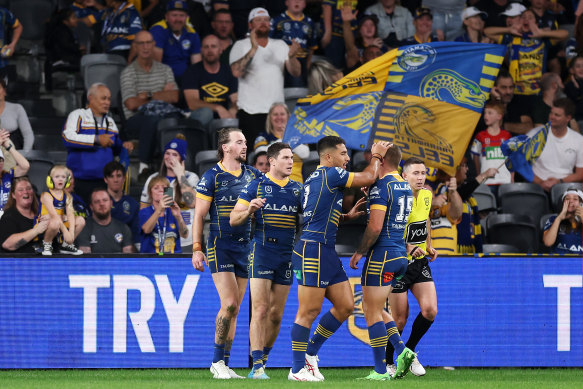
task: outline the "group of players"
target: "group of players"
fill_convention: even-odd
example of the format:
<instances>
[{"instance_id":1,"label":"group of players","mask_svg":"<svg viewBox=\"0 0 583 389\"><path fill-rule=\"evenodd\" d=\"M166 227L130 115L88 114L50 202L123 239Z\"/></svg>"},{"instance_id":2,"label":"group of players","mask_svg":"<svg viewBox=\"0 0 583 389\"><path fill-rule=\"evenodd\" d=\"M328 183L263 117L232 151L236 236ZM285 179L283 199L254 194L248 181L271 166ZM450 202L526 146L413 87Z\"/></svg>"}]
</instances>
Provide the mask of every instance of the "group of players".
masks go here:
<instances>
[{"instance_id":1,"label":"group of players","mask_svg":"<svg viewBox=\"0 0 583 389\"><path fill-rule=\"evenodd\" d=\"M298 310L291 331L293 363L287 379L297 381L321 381L325 379L318 367L318 350L353 312L354 299L347 275L335 250L335 241L339 223L360 217L365 213L361 208L367 203L369 218L361 243L349 262L355 270L361 258L366 257L362 273L363 308L374 358L374 368L365 380L385 380L402 377L410 370L417 375L426 374L413 351L437 313L436 293L428 263L436 258L437 253L430 245L428 220L432 192L424 189L426 168L422 160L411 158L403 164L403 178L397 173L402 158L399 148L385 141L372 144L372 161L362 172L354 173L345 170L350 159L343 138L327 135L317 143L320 165L302 184L289 179L293 163L293 154L289 144L273 143L266 152L271 169L265 175L245 164L247 147L245 138L240 129L228 128L219 131L218 144L219 163L204 174L198 184L193 233L193 267L204 272L203 262L209 267L220 298L220 307L216 320L214 355L210 370L216 379L243 378L228 367L230 352L235 332L238 311L249 279L252 305L252 314L249 332L253 367L247 378L268 379L265 369L268 356L278 335L285 305L294 275L298 283ZM415 321L409 341L405 345L400 336L408 315L407 292L409 288L419 301L421 312ZM342 214L343 188L363 188L367 196L358 201L348 213ZM310 338L312 324L321 311L324 296L334 305L321 318ZM204 219L210 212L210 225L205 254L202 245ZM294 246L296 228L300 214L304 216L301 237ZM249 242L252 216L255 220L254 238ZM394 318L384 309L388 298ZM396 365L392 363L395 350L397 357Z\"/></svg>"}]
</instances>

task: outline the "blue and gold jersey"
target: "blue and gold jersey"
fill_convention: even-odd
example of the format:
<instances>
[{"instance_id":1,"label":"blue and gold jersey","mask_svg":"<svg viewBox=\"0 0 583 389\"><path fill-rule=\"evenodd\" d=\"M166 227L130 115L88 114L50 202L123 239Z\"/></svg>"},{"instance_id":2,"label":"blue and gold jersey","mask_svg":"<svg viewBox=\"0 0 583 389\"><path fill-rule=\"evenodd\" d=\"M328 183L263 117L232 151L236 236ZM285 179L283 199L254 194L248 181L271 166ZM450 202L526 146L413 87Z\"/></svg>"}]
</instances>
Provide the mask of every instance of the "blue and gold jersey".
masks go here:
<instances>
[{"instance_id":1,"label":"blue and gold jersey","mask_svg":"<svg viewBox=\"0 0 583 389\"><path fill-rule=\"evenodd\" d=\"M222 238L231 236L236 239L249 239L251 226L250 221L240 226L235 227L231 227L229 223L230 217L230 213L234 207L242 190L254 179L263 175L256 169L247 165L241 165L241 169L234 171L227 171L220 161L218 164L204 173L196 188L198 198L211 202L210 213L210 232L215 234Z\"/></svg>"},{"instance_id":2,"label":"blue and gold jersey","mask_svg":"<svg viewBox=\"0 0 583 389\"><path fill-rule=\"evenodd\" d=\"M329 244L334 245L340 217L342 213L343 192L343 188L351 186L355 173L351 173L339 167L331 167L319 166L308 178L304 183L303 200L302 209L303 207L304 224L301 237L302 240L319 242L327 245Z\"/></svg>"},{"instance_id":3,"label":"blue and gold jersey","mask_svg":"<svg viewBox=\"0 0 583 389\"><path fill-rule=\"evenodd\" d=\"M375 243L371 249L393 250L398 251L405 251L405 246L404 233L412 206L413 200L413 195L409 183L400 176L397 171L393 171L378 179L370 188L368 206L369 210L380 210L385 212L382 229Z\"/></svg>"},{"instance_id":4,"label":"blue and gold jersey","mask_svg":"<svg viewBox=\"0 0 583 389\"><path fill-rule=\"evenodd\" d=\"M255 198L266 198L265 206L255 212L256 225L254 241L263 245L278 247L282 251L291 250L294 242L297 214L301 206L301 198L302 185L299 183L288 178L284 180L277 180L268 173L266 175L257 178L250 182L248 186L241 193L238 202L247 206Z\"/></svg>"}]
</instances>

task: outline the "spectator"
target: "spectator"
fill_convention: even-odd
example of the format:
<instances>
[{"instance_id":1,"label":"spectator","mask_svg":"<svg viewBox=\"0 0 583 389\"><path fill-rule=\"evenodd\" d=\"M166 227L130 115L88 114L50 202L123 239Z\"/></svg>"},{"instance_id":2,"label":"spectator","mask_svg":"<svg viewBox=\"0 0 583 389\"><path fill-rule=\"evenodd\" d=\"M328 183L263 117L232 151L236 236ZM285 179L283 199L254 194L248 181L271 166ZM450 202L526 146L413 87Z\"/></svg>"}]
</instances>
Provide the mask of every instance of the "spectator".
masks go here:
<instances>
[{"instance_id":1,"label":"spectator","mask_svg":"<svg viewBox=\"0 0 583 389\"><path fill-rule=\"evenodd\" d=\"M535 17L538 27L542 29L549 29L554 30L558 29L557 17L555 13L549 10L550 1L544 0L530 0L530 10L532 10Z\"/></svg>"},{"instance_id":2,"label":"spectator","mask_svg":"<svg viewBox=\"0 0 583 389\"><path fill-rule=\"evenodd\" d=\"M75 110L70 113L63 128L63 141L68 151L67 160L67 165L75 175L77 192L87 204L91 192L96 187L103 185L103 167L121 152L122 144L115 121L107 115L109 111L111 100L110 91L106 85L99 83L94 83L87 92L88 108ZM128 142L123 144L126 148L131 149L132 145Z\"/></svg>"},{"instance_id":3,"label":"spectator","mask_svg":"<svg viewBox=\"0 0 583 389\"><path fill-rule=\"evenodd\" d=\"M365 12L366 15L375 15L378 19L378 35L389 47L397 47L401 41L415 34L413 23L413 18L409 10L397 4L397 0L379 0L377 3L367 8Z\"/></svg>"},{"instance_id":4,"label":"spectator","mask_svg":"<svg viewBox=\"0 0 583 389\"><path fill-rule=\"evenodd\" d=\"M249 37L235 43L230 54L230 61L232 74L239 79L238 110L239 127L243 130L246 139L255 139L259 133L263 132L268 111L273 102L284 101L283 89L284 85L283 71L285 67L292 76L299 76L301 72L301 66L296 56L300 46L295 40L290 47L282 40L269 38L270 24L270 18L268 12L263 8L254 8L249 14L249 23L250 33Z\"/></svg>"},{"instance_id":5,"label":"spectator","mask_svg":"<svg viewBox=\"0 0 583 389\"><path fill-rule=\"evenodd\" d=\"M501 14L506 11L509 7L509 0L479 0L474 6L488 15L485 22L486 26L497 26L501 27L506 25ZM521 6L523 5L516 3L513 3Z\"/></svg>"},{"instance_id":6,"label":"spectator","mask_svg":"<svg viewBox=\"0 0 583 389\"><path fill-rule=\"evenodd\" d=\"M124 0L106 0L106 4L108 8L103 15L103 26L101 34L102 42L104 49L106 53L120 55L127 60L134 39L139 31L142 30L142 21L138 12L132 3Z\"/></svg>"},{"instance_id":7,"label":"spectator","mask_svg":"<svg viewBox=\"0 0 583 389\"><path fill-rule=\"evenodd\" d=\"M543 242L546 246L551 248L550 252L554 254L574 254L583 255L582 229L583 211L583 192L575 188L568 188L562 196L563 205L561 211L558 215L549 217L544 227L543 238Z\"/></svg>"},{"instance_id":8,"label":"spectator","mask_svg":"<svg viewBox=\"0 0 583 389\"><path fill-rule=\"evenodd\" d=\"M90 207L93 215L88 219L85 227L78 237L77 242L81 251L86 254L131 253L135 251L132 242L132 234L128 226L122 222L111 217L112 201L108 192L105 188L96 188L91 194L91 198Z\"/></svg>"},{"instance_id":9,"label":"spectator","mask_svg":"<svg viewBox=\"0 0 583 389\"><path fill-rule=\"evenodd\" d=\"M38 214L39 206L38 200L35 195L30 181L27 176L15 178L11 187L8 201L3 210L4 214L0 219L0 237L1 251L13 253L35 253L35 245L39 235L45 232L49 222L48 216L42 216L35 223L35 219Z\"/></svg>"},{"instance_id":10,"label":"spectator","mask_svg":"<svg viewBox=\"0 0 583 389\"><path fill-rule=\"evenodd\" d=\"M7 85L4 79L0 77L0 122L2 127L10 133L10 137L14 145L15 149L23 150L26 153L32 149L34 142L34 134L25 110L21 104L8 102L6 101Z\"/></svg>"},{"instance_id":11,"label":"spectator","mask_svg":"<svg viewBox=\"0 0 583 389\"><path fill-rule=\"evenodd\" d=\"M573 118L575 109L573 103L567 98L562 98L554 101L549 117L550 127L544 147L542 152L533 164L534 182L542 186L546 191L550 191L553 185L559 182L583 182L583 136L568 127L569 121Z\"/></svg>"},{"instance_id":12,"label":"spectator","mask_svg":"<svg viewBox=\"0 0 583 389\"><path fill-rule=\"evenodd\" d=\"M289 109L285 103L274 103L269 110L265 126L266 132L259 134L254 143L254 151L267 151L267 149L272 143L280 141L283 137L287 123L289 119L290 115ZM293 163L292 172L289 178L297 182L303 183L302 168L303 164L303 160L309 156L309 146L301 144L293 148Z\"/></svg>"},{"instance_id":13,"label":"spectator","mask_svg":"<svg viewBox=\"0 0 583 389\"><path fill-rule=\"evenodd\" d=\"M196 194L195 188L198 183L199 177L195 173L185 170L185 161L188 146L182 134L178 134L176 138L173 139L165 145L163 159L159 172L151 175L146 181L141 196L141 209L151 205L152 201L148 193L149 182L156 177L163 177L167 179L174 195L173 199L179 206L189 232L187 236L180 239L182 252L192 252L192 226L194 215L195 198Z\"/></svg>"},{"instance_id":14,"label":"spectator","mask_svg":"<svg viewBox=\"0 0 583 389\"><path fill-rule=\"evenodd\" d=\"M126 180L126 169L122 164L114 160L105 165L104 170L104 179L107 189L112 201L111 216L115 219L127 225L131 231L134 243L139 243L140 237L140 228L138 214L140 207L138 202L131 196L124 194L124 187Z\"/></svg>"},{"instance_id":15,"label":"spectator","mask_svg":"<svg viewBox=\"0 0 583 389\"><path fill-rule=\"evenodd\" d=\"M510 27L516 25L516 28L519 28L520 22L520 18L522 14L527 8L523 5L519 3L510 3L503 12L501 12L499 17L504 23L494 25L496 26L503 27Z\"/></svg>"},{"instance_id":16,"label":"spectator","mask_svg":"<svg viewBox=\"0 0 583 389\"><path fill-rule=\"evenodd\" d=\"M339 80L343 77L343 72L332 65L332 64L324 60L318 60L313 62L309 69L308 78L308 94L311 95L321 93L333 83Z\"/></svg>"},{"instance_id":17,"label":"spectator","mask_svg":"<svg viewBox=\"0 0 583 389\"><path fill-rule=\"evenodd\" d=\"M30 165L24 156L18 152L10 139L10 134L4 129L0 129L0 144L7 152L11 154L17 165L12 169L6 171L4 167L5 163L5 156L0 148L0 218L1 216L1 210L7 202L9 198L9 192L14 178L24 176L28 172Z\"/></svg>"},{"instance_id":18,"label":"spectator","mask_svg":"<svg viewBox=\"0 0 583 389\"><path fill-rule=\"evenodd\" d=\"M169 182L164 176L155 177L149 182L147 193L153 204L140 210L139 215L141 230L141 239L140 252L161 254L166 253L181 253L181 247L180 238L187 238L189 231L180 212L180 209L176 202L169 196L165 194L165 189L169 188Z\"/></svg>"},{"instance_id":19,"label":"spectator","mask_svg":"<svg viewBox=\"0 0 583 389\"><path fill-rule=\"evenodd\" d=\"M267 157L267 152L265 151L260 151L253 154L252 166L258 170L262 173L266 173L269 172L270 168Z\"/></svg>"},{"instance_id":20,"label":"spectator","mask_svg":"<svg viewBox=\"0 0 583 389\"><path fill-rule=\"evenodd\" d=\"M365 15L359 22L356 40L350 28L350 23L356 16L350 6L345 6L342 10L343 29L346 49L346 63L347 69L355 69L357 64L361 64L365 49L371 47L375 47L379 49L381 55L389 49L378 36L377 28L378 18L374 15Z\"/></svg>"},{"instance_id":21,"label":"spectator","mask_svg":"<svg viewBox=\"0 0 583 389\"><path fill-rule=\"evenodd\" d=\"M121 93L124 106L124 112L126 119L126 137L139 139L139 158L140 162L139 173L143 173L152 160L156 145L157 126L160 119L167 116L176 115L180 116L178 109L171 105L177 103L179 98L178 89L171 68L166 65L154 60L154 41L152 35L147 31L139 31L132 45L138 54L136 60L122 71L121 78ZM139 180L151 173L146 172Z\"/></svg>"},{"instance_id":22,"label":"spectator","mask_svg":"<svg viewBox=\"0 0 583 389\"><path fill-rule=\"evenodd\" d=\"M69 185L65 188L65 192L72 197L72 202L75 216L80 216L85 219L89 216L90 212L85 202L75 191L75 180L73 172L67 167L67 173L69 176Z\"/></svg>"},{"instance_id":23,"label":"spectator","mask_svg":"<svg viewBox=\"0 0 583 389\"><path fill-rule=\"evenodd\" d=\"M301 65L301 77L296 77L292 76L285 70L284 83L285 87L305 87L307 82L306 73L311 61L312 55L318 46L318 37L317 30L312 19L303 13L306 5L306 0L286 0L287 10L274 18L271 22L271 29L270 38L277 39L281 39L290 47L294 41L299 42L300 48L297 53L297 57Z\"/></svg>"},{"instance_id":24,"label":"spectator","mask_svg":"<svg viewBox=\"0 0 583 389\"><path fill-rule=\"evenodd\" d=\"M183 83L184 94L188 107L191 111L190 117L198 121L205 127L215 118L235 118L237 113L237 94L238 82L231 72L231 67L219 61L221 52L219 39L211 34L203 38L202 51L202 62L190 66L184 74Z\"/></svg>"},{"instance_id":25,"label":"spectator","mask_svg":"<svg viewBox=\"0 0 583 389\"><path fill-rule=\"evenodd\" d=\"M229 65L229 57L231 49L234 43L233 23L231 15L229 11L225 9L219 9L213 13L213 17L211 22L211 26L213 30L213 34L219 38L219 44L221 51L220 62Z\"/></svg>"},{"instance_id":26,"label":"spectator","mask_svg":"<svg viewBox=\"0 0 583 389\"><path fill-rule=\"evenodd\" d=\"M466 0L423 0L422 3L423 7L430 9L433 16L433 30L440 41L446 40L450 41L459 36L463 33L462 28L463 19L462 14L466 5Z\"/></svg>"},{"instance_id":27,"label":"spectator","mask_svg":"<svg viewBox=\"0 0 583 389\"><path fill-rule=\"evenodd\" d=\"M505 105L504 128L513 135L521 134L525 134L534 127L531 115L532 113L522 109L514 101L514 82L509 72L505 69L501 69L495 81L494 86L491 91L492 96L496 101L500 101Z\"/></svg>"},{"instance_id":28,"label":"spectator","mask_svg":"<svg viewBox=\"0 0 583 389\"><path fill-rule=\"evenodd\" d=\"M458 252L457 233L456 225L460 223L463 211L463 202L457 190L457 182L456 177L451 177L439 169L436 179L436 186L434 193L430 214L431 224L431 243L433 248L437 250L440 254L455 254ZM459 169L467 169L467 162L457 168Z\"/></svg>"},{"instance_id":29,"label":"spectator","mask_svg":"<svg viewBox=\"0 0 583 389\"><path fill-rule=\"evenodd\" d=\"M580 132L583 128L583 56L579 55L571 60L569 81L565 84L565 92L568 98L576 104L576 112L575 117L579 124Z\"/></svg>"},{"instance_id":30,"label":"spectator","mask_svg":"<svg viewBox=\"0 0 583 389\"><path fill-rule=\"evenodd\" d=\"M341 15L341 10L344 5L350 5L353 11L356 9L356 2L350 1L345 2L342 0L324 0L322 3L322 13L323 33L321 41L321 46L327 59L335 66L339 68L344 68L346 64L345 61L345 48L343 28L343 23ZM357 27L357 22L353 19L350 30L355 31Z\"/></svg>"},{"instance_id":31,"label":"spectator","mask_svg":"<svg viewBox=\"0 0 583 389\"><path fill-rule=\"evenodd\" d=\"M558 74L550 72L543 74L540 84L542 94L538 96L531 108L533 121L535 127L541 126L547 123L553 101L561 96L564 88L563 82ZM574 128L571 122L571 127L578 130L578 126Z\"/></svg>"},{"instance_id":32,"label":"spectator","mask_svg":"<svg viewBox=\"0 0 583 389\"><path fill-rule=\"evenodd\" d=\"M433 20L433 16L431 10L424 7L420 7L415 11L413 23L415 30L415 34L401 41L401 46L407 45L411 45L423 43L427 43L431 42L438 41L438 37L432 33Z\"/></svg>"},{"instance_id":33,"label":"spectator","mask_svg":"<svg viewBox=\"0 0 583 389\"><path fill-rule=\"evenodd\" d=\"M93 0L78 0L71 4L70 8L75 14L79 20L89 27L90 27L96 24L101 20L105 10L105 8L99 1Z\"/></svg>"},{"instance_id":34,"label":"spectator","mask_svg":"<svg viewBox=\"0 0 583 389\"><path fill-rule=\"evenodd\" d=\"M23 28L19 21L8 9L0 7L0 78L3 78L7 76L6 69L8 62L6 58L11 57L14 53L17 44L22 34ZM11 37L10 43L8 41L9 37Z\"/></svg>"},{"instance_id":35,"label":"spectator","mask_svg":"<svg viewBox=\"0 0 583 389\"><path fill-rule=\"evenodd\" d=\"M156 45L153 50L153 56L154 60L170 66L178 85L181 85L182 77L187 68L191 64L195 64L201 60L201 44L199 36L187 22L188 15L186 2L179 0L170 0L167 5L166 10L165 19L152 26L150 30Z\"/></svg>"},{"instance_id":36,"label":"spectator","mask_svg":"<svg viewBox=\"0 0 583 389\"><path fill-rule=\"evenodd\" d=\"M40 197L41 202L40 217L48 215L49 219L49 224L44 234L42 255L49 256L53 255L53 246L55 238L62 242L59 249L59 253L65 254L79 255L83 253L73 243L85 225L85 220L80 216L74 216L74 211L72 201L72 197L66 193L65 189L70 185L70 177L67 173L67 167L62 165L55 165L50 170L46 182L48 190L42 193Z\"/></svg>"},{"instance_id":37,"label":"spectator","mask_svg":"<svg viewBox=\"0 0 583 389\"><path fill-rule=\"evenodd\" d=\"M468 7L462 12L463 26L465 33L455 38L456 42L491 43L491 41L483 32L487 16L487 13L481 11L475 7Z\"/></svg>"}]
</instances>

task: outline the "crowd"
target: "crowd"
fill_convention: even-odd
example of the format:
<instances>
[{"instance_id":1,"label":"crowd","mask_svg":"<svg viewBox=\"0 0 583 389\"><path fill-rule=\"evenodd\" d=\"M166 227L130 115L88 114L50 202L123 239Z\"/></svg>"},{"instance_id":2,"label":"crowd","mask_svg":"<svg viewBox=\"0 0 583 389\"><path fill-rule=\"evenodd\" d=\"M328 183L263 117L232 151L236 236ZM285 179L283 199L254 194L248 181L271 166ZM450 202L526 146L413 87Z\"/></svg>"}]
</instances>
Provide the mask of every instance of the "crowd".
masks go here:
<instances>
[{"instance_id":1,"label":"crowd","mask_svg":"<svg viewBox=\"0 0 583 389\"><path fill-rule=\"evenodd\" d=\"M343 1L339 0L231 1L163 1L81 0L57 10L46 27L47 83L53 70L78 72L82 54L103 52L120 56L128 64L121 76L121 116L111 116L111 92L105 84L95 83L86 92L87 107L71 111L63 125L62 136L68 152L66 169L52 169L46 183L32 182L40 201L29 227L39 234L19 247L2 244L4 251L38 251L48 255L55 247L64 252L103 252L104 246L95 244L100 233L112 234L117 242L115 252L191 252L196 188L201 172L186 171L188 145L182 135L165 145L160 166L158 124L162 119L190 117L207 130L214 119L236 119L250 147L249 162L263 173L268 172L267 146L281 141L290 113L284 97L285 87L304 87L314 94L359 66L398 46L446 40L507 45L508 53L464 159L454 178L433 170L427 182L434 194L431 216L436 245L442 253L481 253L483 242L479 210L471 192L484 182L497 197L499 185L526 180L505 168L499 144L515 135L541 136L541 129L547 122L546 145L533 167L534 179L548 194L556 184L572 183L575 191L583 180L583 136L579 133L583 120L583 7L570 1L485 1L393 0ZM1 205L5 211L15 206L15 179L26 175L28 162L24 156L33 148L35 137L23 105L6 101L10 75L5 72L25 27L8 9L0 9L3 16L0 98L2 185ZM137 183L144 186L139 204L123 190L129 154L139 158ZM560 245L562 236L575 237L582 227L576 218L574 228L567 228L564 216L563 225L552 243L545 231L543 243L557 253L557 247L574 247L580 253L582 244ZM302 166L314 146L300 145L293 149L292 180L303 183ZM347 189L345 209L362 195ZM25 231L10 223L8 237ZM64 187L59 189L55 171L66 177ZM108 192L111 205L101 198ZM160 196L165 187L172 191Z\"/></svg>"}]
</instances>

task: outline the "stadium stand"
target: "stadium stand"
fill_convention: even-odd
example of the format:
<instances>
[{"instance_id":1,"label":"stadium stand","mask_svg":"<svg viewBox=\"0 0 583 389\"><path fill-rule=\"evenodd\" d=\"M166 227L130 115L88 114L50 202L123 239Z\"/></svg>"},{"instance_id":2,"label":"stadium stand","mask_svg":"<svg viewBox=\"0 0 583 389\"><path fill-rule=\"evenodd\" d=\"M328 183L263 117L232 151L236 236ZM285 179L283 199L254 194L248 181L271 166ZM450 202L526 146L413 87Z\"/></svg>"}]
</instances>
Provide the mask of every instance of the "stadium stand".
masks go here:
<instances>
[{"instance_id":1,"label":"stadium stand","mask_svg":"<svg viewBox=\"0 0 583 389\"><path fill-rule=\"evenodd\" d=\"M516 247L520 253L537 253L540 245L537 230L537 226L532 222L530 217L526 215L508 214L493 214L486 217L487 237L487 242L491 243L512 245Z\"/></svg>"},{"instance_id":2,"label":"stadium stand","mask_svg":"<svg viewBox=\"0 0 583 389\"><path fill-rule=\"evenodd\" d=\"M285 102L289 109L292 113L298 98L302 98L306 96L308 92L307 88L294 87L292 88L284 88L284 94Z\"/></svg>"},{"instance_id":3,"label":"stadium stand","mask_svg":"<svg viewBox=\"0 0 583 389\"><path fill-rule=\"evenodd\" d=\"M40 194L45 188L45 183L47 175L52 166L55 164L48 152L41 150L30 150L28 153L21 153L26 157L30 164L30 168L27 174L31 182L35 187L35 193Z\"/></svg>"},{"instance_id":4,"label":"stadium stand","mask_svg":"<svg viewBox=\"0 0 583 389\"><path fill-rule=\"evenodd\" d=\"M500 185L498 195L500 202L500 208L501 212L506 214L527 215L536 226L541 216L548 213L548 199L546 194L543 189L539 185L531 183L513 183Z\"/></svg>"},{"instance_id":5,"label":"stadium stand","mask_svg":"<svg viewBox=\"0 0 583 389\"><path fill-rule=\"evenodd\" d=\"M160 141L160 153L164 154L164 146L171 140L175 138L177 134L181 133L185 136L188 143L187 158L185 161L186 170L191 170L195 165L194 159L198 151L208 150L208 146L207 131L201 127L199 122L185 118L181 119L173 118L166 118L159 121L158 126L158 137Z\"/></svg>"},{"instance_id":6,"label":"stadium stand","mask_svg":"<svg viewBox=\"0 0 583 389\"><path fill-rule=\"evenodd\" d=\"M481 183L474 191L472 195L475 199L478 205L478 209L480 212L485 211L493 211L497 210L497 203L496 196L492 192L487 185Z\"/></svg>"},{"instance_id":7,"label":"stadium stand","mask_svg":"<svg viewBox=\"0 0 583 389\"><path fill-rule=\"evenodd\" d=\"M109 88L111 95L111 109L115 109L119 115L123 115L123 112L120 92L121 88L120 79L121 73L128 63L120 56L111 54L87 54L82 57L81 62L81 74L84 81L84 87L87 91L91 85L97 82L104 83Z\"/></svg>"},{"instance_id":8,"label":"stadium stand","mask_svg":"<svg viewBox=\"0 0 583 389\"><path fill-rule=\"evenodd\" d=\"M484 244L483 247L483 252L486 253L518 253L519 249L516 247L512 245L508 244Z\"/></svg>"},{"instance_id":9,"label":"stadium stand","mask_svg":"<svg viewBox=\"0 0 583 389\"><path fill-rule=\"evenodd\" d=\"M209 149L216 149L217 143L218 131L221 129L231 127L238 127L239 123L238 118L226 118L224 119L215 119L210 122L208 131ZM248 143L252 142L254 140L248 140Z\"/></svg>"},{"instance_id":10,"label":"stadium stand","mask_svg":"<svg viewBox=\"0 0 583 389\"><path fill-rule=\"evenodd\" d=\"M215 150L203 150L205 151L200 151L196 154L195 159L195 172L201 177L206 171L214 166L218 162L217 151Z\"/></svg>"}]
</instances>

